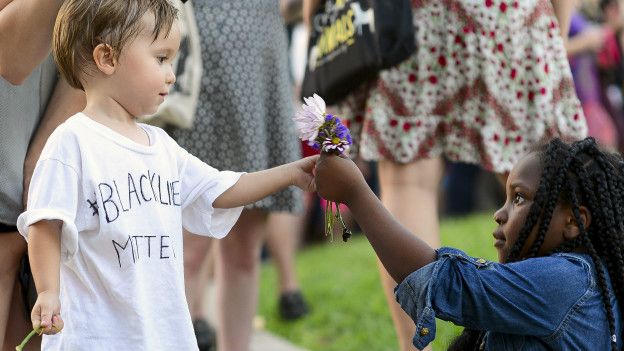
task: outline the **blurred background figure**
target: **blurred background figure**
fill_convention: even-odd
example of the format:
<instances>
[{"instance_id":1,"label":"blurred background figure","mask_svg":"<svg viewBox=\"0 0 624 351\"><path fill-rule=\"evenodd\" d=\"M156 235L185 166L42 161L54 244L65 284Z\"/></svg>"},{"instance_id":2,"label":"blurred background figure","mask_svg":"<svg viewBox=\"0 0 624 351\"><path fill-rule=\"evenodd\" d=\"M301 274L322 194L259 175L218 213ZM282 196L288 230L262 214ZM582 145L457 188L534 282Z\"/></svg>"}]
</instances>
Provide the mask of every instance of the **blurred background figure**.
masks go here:
<instances>
[{"instance_id":1,"label":"blurred background figure","mask_svg":"<svg viewBox=\"0 0 624 351\"><path fill-rule=\"evenodd\" d=\"M603 55L605 61L609 59L618 60L617 48L613 49L612 45L617 43L614 30L608 25L591 23L582 12L578 11L572 15L569 37L566 47L577 94L581 102L588 126L588 134L594 137L602 144L612 149L616 149L618 145L618 135L615 122L605 106L606 98L605 91L599 75L599 54ZM610 58L608 50L613 50Z\"/></svg>"},{"instance_id":2,"label":"blurred background figure","mask_svg":"<svg viewBox=\"0 0 624 351\"><path fill-rule=\"evenodd\" d=\"M589 128L589 135L596 137L599 142L606 146L624 152L624 108L622 90L622 85L624 81L624 67L622 61L622 30L624 22L620 0L586 0L572 18L570 33L570 38L566 46L578 96L583 105Z\"/></svg>"},{"instance_id":3,"label":"blurred background figure","mask_svg":"<svg viewBox=\"0 0 624 351\"><path fill-rule=\"evenodd\" d=\"M286 163L301 157L301 152L292 121L294 115L293 92L288 71L286 35L277 0L259 0L228 2L213 0L202 0L193 3L201 42L203 73L198 107L194 127L188 130L174 130L170 132L181 146L218 169L254 171ZM307 307L300 292L294 269L294 255L301 226L301 216L304 206L302 193L292 188L265 199L246 209L230 234L224 239L216 242L216 268L218 349L224 351L248 351L256 305L260 251L265 233L269 233L269 246L281 273L280 286L280 310L284 318L295 319L307 313ZM185 237L185 264L188 298L198 334L198 341L203 340L201 330L207 330L200 303L206 285L197 280L205 278L202 269L210 244L206 238ZM211 349L214 345L200 346L204 349Z\"/></svg>"},{"instance_id":4,"label":"blurred background figure","mask_svg":"<svg viewBox=\"0 0 624 351\"><path fill-rule=\"evenodd\" d=\"M58 81L55 66L49 54L52 30L56 15L63 1L57 0L42 2L34 0L0 0L0 166L0 243L0 346L4 350L12 350L31 329L30 312L36 293L26 256L26 241L19 235L15 226L17 216L23 211L30 177L40 153L48 137L58 124L85 106L84 93L71 88L65 81ZM28 345L27 350L39 350L39 339Z\"/></svg>"}]
</instances>

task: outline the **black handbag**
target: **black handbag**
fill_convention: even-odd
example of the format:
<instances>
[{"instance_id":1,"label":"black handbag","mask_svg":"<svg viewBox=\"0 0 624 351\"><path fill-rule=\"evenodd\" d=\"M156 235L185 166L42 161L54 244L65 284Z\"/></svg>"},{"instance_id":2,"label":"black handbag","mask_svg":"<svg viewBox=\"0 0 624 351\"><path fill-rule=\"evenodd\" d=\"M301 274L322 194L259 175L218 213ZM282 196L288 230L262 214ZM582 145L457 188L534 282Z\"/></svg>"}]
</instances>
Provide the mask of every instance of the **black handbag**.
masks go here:
<instances>
[{"instance_id":1,"label":"black handbag","mask_svg":"<svg viewBox=\"0 0 624 351\"><path fill-rule=\"evenodd\" d=\"M302 98L318 93L329 104L337 103L361 84L376 77L380 70L395 66L410 57L416 48L415 34L410 0L327 0L320 8L313 18L308 49L308 61L301 91Z\"/></svg>"}]
</instances>

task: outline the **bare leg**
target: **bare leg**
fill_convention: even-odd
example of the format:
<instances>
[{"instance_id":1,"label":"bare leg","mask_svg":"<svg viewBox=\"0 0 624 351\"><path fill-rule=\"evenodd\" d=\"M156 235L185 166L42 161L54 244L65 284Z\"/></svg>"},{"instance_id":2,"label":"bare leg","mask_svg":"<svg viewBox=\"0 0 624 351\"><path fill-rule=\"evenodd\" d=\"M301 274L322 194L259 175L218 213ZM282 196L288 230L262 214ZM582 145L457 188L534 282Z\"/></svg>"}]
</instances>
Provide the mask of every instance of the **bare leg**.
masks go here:
<instances>
[{"instance_id":1,"label":"bare leg","mask_svg":"<svg viewBox=\"0 0 624 351\"><path fill-rule=\"evenodd\" d=\"M252 322L256 311L258 287L259 257L266 217L266 213L258 210L245 210L231 232L223 239L218 241L216 276L217 283L218 327L218 350L223 351L248 351L249 347L252 329Z\"/></svg>"},{"instance_id":2,"label":"bare leg","mask_svg":"<svg viewBox=\"0 0 624 351\"><path fill-rule=\"evenodd\" d=\"M280 293L295 291L299 289L299 284L297 280L295 268L295 255L298 247L301 234L302 216L284 212L273 212L268 215L267 226L267 245L272 258L275 262L279 278L280 289Z\"/></svg>"},{"instance_id":3,"label":"bare leg","mask_svg":"<svg viewBox=\"0 0 624 351\"><path fill-rule=\"evenodd\" d=\"M193 234L184 230L184 258L185 280L185 290L188 304L192 320L206 317L203 314L203 300L207 283L208 276L207 272L208 260L214 259L214 257L210 257L209 252L214 240L208 238Z\"/></svg>"},{"instance_id":4,"label":"bare leg","mask_svg":"<svg viewBox=\"0 0 624 351\"><path fill-rule=\"evenodd\" d=\"M15 350L15 346L22 342L24 338L32 329L32 325L24 309L24 302L22 299L20 292L20 285L16 280L15 282L13 292L13 297L10 308L9 315L10 324L8 324L4 341L4 346L2 350L7 351L11 351ZM24 349L26 351L33 351L41 349L41 337L33 337L28 343Z\"/></svg>"},{"instance_id":5,"label":"bare leg","mask_svg":"<svg viewBox=\"0 0 624 351\"><path fill-rule=\"evenodd\" d=\"M10 233L0 233L0 246L1 250L0 257L0 345L4 345L5 335L7 328L14 288L21 258L26 251L26 242L20 234L16 232Z\"/></svg>"},{"instance_id":6,"label":"bare leg","mask_svg":"<svg viewBox=\"0 0 624 351\"><path fill-rule=\"evenodd\" d=\"M384 205L396 218L412 232L416 234L430 245L434 247L440 247L438 209L438 198L439 186L443 171L443 161L439 158L420 160L410 164L402 165L387 161L379 161L379 175L381 194L381 199ZM378 262L385 294L389 305L399 340L400 350L407 351L416 350L411 341L415 332L415 326L413 322L395 301L393 290L397 283L391 278L382 265Z\"/></svg>"}]
</instances>

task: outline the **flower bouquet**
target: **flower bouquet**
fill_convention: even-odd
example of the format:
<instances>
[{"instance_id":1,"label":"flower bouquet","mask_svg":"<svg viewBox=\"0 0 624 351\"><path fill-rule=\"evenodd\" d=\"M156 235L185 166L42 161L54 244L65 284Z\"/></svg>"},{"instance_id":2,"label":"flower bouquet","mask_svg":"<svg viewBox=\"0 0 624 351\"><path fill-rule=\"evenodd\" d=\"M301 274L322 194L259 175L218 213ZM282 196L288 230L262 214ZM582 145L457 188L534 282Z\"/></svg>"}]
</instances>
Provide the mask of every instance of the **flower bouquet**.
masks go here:
<instances>
[{"instance_id":1,"label":"flower bouquet","mask_svg":"<svg viewBox=\"0 0 624 351\"><path fill-rule=\"evenodd\" d=\"M352 140L348 129L337 116L326 113L326 105L323 99L315 93L312 97L304 98L304 103L301 110L297 113L294 119L299 131L299 135L302 140L307 141L310 146L317 150L338 155L345 155L352 143ZM333 241L334 219L337 219L343 228L343 241L347 241L351 235L351 231L346 226L341 216L338 204L331 201L327 201L325 211L325 234L330 235Z\"/></svg>"}]
</instances>

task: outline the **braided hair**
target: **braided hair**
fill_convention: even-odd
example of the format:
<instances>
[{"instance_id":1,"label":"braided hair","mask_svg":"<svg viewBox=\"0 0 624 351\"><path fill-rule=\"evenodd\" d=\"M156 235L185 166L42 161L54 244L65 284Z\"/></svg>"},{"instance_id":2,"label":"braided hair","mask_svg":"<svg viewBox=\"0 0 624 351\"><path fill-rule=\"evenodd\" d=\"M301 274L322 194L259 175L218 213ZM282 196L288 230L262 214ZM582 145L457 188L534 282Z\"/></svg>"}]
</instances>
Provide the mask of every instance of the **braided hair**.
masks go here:
<instances>
[{"instance_id":1,"label":"braided hair","mask_svg":"<svg viewBox=\"0 0 624 351\"><path fill-rule=\"evenodd\" d=\"M595 267L609 326L611 350L617 351L615 323L615 313L624 314L624 161L620 155L603 151L591 137L571 144L556 139L533 150L537 155L542 166L542 174L534 200L517 240L512 247L505 261L512 262L537 256L540 251L556 206L560 203L566 205L571 209L579 229L579 235L574 239L565 242L552 252L568 252L581 249L589 254ZM483 333L473 330L465 329L449 348L448 351L467 351L478 350L482 341ZM620 311L614 311L610 298L612 294L607 283L607 272L611 280L615 296L620 303ZM592 220L590 227L585 227L580 212L581 205L589 208ZM537 225L537 234L527 254L520 256L530 234Z\"/></svg>"}]
</instances>

